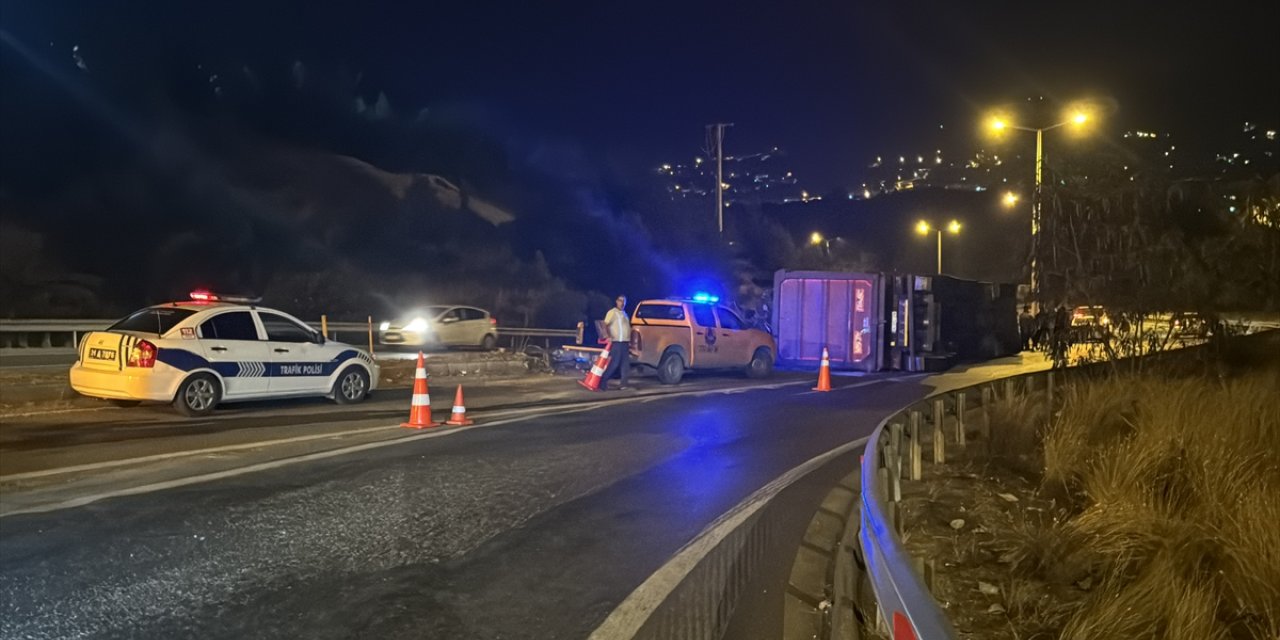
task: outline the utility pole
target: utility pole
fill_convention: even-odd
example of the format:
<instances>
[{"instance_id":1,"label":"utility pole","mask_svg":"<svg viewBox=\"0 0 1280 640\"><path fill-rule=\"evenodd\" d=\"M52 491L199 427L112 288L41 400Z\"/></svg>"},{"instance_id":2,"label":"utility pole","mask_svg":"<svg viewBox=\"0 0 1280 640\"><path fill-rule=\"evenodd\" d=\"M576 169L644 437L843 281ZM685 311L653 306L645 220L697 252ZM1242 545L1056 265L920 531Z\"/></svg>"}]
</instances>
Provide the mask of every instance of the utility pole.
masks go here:
<instances>
[{"instance_id":1,"label":"utility pole","mask_svg":"<svg viewBox=\"0 0 1280 640\"><path fill-rule=\"evenodd\" d=\"M724 227L723 210L723 148L724 128L733 126L733 123L716 123L706 126L709 146L714 145L716 160L716 203L718 231L723 236Z\"/></svg>"}]
</instances>

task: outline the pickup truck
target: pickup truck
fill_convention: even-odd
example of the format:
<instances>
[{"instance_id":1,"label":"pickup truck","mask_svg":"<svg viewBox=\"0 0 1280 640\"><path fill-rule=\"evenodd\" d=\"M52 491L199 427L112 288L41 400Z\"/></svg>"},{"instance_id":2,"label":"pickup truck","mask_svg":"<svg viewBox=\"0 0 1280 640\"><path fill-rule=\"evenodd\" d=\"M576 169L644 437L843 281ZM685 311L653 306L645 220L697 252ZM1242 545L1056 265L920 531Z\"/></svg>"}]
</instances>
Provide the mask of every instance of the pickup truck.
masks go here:
<instances>
[{"instance_id":1,"label":"pickup truck","mask_svg":"<svg viewBox=\"0 0 1280 640\"><path fill-rule=\"evenodd\" d=\"M752 378L768 377L772 372L777 351L773 336L763 331L747 327L739 316L729 308L692 299L648 299L639 303L631 317L632 329L631 346L633 366L656 369L658 379L665 384L677 384L687 370L741 369Z\"/></svg>"}]
</instances>

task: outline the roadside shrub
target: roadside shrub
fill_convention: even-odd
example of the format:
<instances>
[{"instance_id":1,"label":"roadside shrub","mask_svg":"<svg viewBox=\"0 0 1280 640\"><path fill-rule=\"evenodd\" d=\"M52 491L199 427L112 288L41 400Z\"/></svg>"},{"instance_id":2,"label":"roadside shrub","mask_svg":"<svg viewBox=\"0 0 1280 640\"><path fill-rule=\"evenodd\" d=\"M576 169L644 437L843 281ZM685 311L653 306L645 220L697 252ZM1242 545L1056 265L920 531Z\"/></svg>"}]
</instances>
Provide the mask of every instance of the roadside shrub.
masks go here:
<instances>
[{"instance_id":1,"label":"roadside shrub","mask_svg":"<svg viewBox=\"0 0 1280 640\"><path fill-rule=\"evenodd\" d=\"M1056 415L1043 440L1043 486L1055 497L1067 499L1068 503L1077 502L1082 477L1098 451L1106 450L1116 442L1132 434L1137 389L1133 379L1108 384L1086 384L1066 387L1063 392L1064 409Z\"/></svg>"},{"instance_id":2,"label":"roadside shrub","mask_svg":"<svg viewBox=\"0 0 1280 640\"><path fill-rule=\"evenodd\" d=\"M1109 577L1090 599L1067 623L1059 637L1063 640L1094 640L1104 638L1143 638L1173 640L1225 640L1229 637L1225 628L1217 623L1218 598L1210 586L1185 579L1172 559L1165 559L1147 565L1136 579L1119 572Z\"/></svg>"},{"instance_id":3,"label":"roadside shrub","mask_svg":"<svg viewBox=\"0 0 1280 640\"><path fill-rule=\"evenodd\" d=\"M1236 378L1128 378L1093 384L1066 393L1063 410L1044 437L1045 484L1071 487L1080 512L1040 537L1076 541L1087 546L1093 556L1056 554L1066 571L1079 570L1082 558L1093 557L1092 574L1104 576L1103 586L1064 628L1061 638L1142 637L1180 639L1210 639L1234 637L1272 638L1280 623L1280 509L1280 406L1273 391L1280 386L1279 369L1273 368ZM1044 565L1038 572L1047 576L1056 570Z\"/></svg>"},{"instance_id":4,"label":"roadside shrub","mask_svg":"<svg viewBox=\"0 0 1280 640\"><path fill-rule=\"evenodd\" d=\"M1029 478L1039 477L1042 469L1042 461L1040 455L1040 425L1045 424L1046 416L1044 403L1035 397L1020 396L1010 399L1004 399L994 402L988 413L989 437L982 448L987 462L1001 466Z\"/></svg>"}]
</instances>

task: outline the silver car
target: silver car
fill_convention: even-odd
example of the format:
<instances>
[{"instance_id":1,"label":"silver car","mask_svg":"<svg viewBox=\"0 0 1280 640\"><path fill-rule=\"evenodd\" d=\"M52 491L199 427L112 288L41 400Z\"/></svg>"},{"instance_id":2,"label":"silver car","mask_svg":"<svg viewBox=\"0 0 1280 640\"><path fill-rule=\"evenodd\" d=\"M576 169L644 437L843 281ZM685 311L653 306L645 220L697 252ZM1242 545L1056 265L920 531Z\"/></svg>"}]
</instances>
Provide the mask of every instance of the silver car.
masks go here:
<instances>
[{"instance_id":1,"label":"silver car","mask_svg":"<svg viewBox=\"0 0 1280 640\"><path fill-rule=\"evenodd\" d=\"M380 326L380 343L388 345L428 346L452 347L463 346L479 347L485 350L494 350L497 342L497 323L487 310L466 306L430 306L412 313L398 321L383 322Z\"/></svg>"}]
</instances>

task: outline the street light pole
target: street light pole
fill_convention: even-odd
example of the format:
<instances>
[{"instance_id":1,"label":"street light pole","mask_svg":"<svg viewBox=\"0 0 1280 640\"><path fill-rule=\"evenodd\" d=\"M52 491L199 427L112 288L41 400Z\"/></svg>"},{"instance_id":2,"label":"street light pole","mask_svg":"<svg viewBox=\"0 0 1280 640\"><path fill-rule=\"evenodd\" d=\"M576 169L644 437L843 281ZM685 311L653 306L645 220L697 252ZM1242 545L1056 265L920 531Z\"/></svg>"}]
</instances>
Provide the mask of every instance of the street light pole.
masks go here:
<instances>
[{"instance_id":1,"label":"street light pole","mask_svg":"<svg viewBox=\"0 0 1280 640\"><path fill-rule=\"evenodd\" d=\"M1078 111L1070 119L1045 127L1033 128L1013 125L998 117L992 121L992 127L998 132L1008 128L1036 133L1035 182L1032 205L1030 262L1030 295L1032 305L1038 309L1041 280L1040 247L1040 232L1042 221L1043 191L1042 181L1044 157L1043 148L1043 133L1069 124L1082 125L1088 120L1088 114Z\"/></svg>"},{"instance_id":2,"label":"street light pole","mask_svg":"<svg viewBox=\"0 0 1280 640\"><path fill-rule=\"evenodd\" d=\"M942 275L942 229L938 227L937 232L937 271L938 275Z\"/></svg>"},{"instance_id":3,"label":"street light pole","mask_svg":"<svg viewBox=\"0 0 1280 640\"><path fill-rule=\"evenodd\" d=\"M1044 129L1039 127L1036 132L1035 187L1034 191L1031 227L1030 284L1030 294L1033 301L1038 301L1039 285L1039 258L1040 232L1042 204L1043 135Z\"/></svg>"},{"instance_id":4,"label":"street light pole","mask_svg":"<svg viewBox=\"0 0 1280 640\"><path fill-rule=\"evenodd\" d=\"M937 232L936 251L937 267L936 271L939 276L943 275L942 264L942 239L944 227L941 225L934 226L925 220L920 220L916 226L917 232L921 235L926 236L931 229ZM953 220L946 226L946 230L953 234L958 234L961 229L961 225L958 220Z\"/></svg>"}]
</instances>

